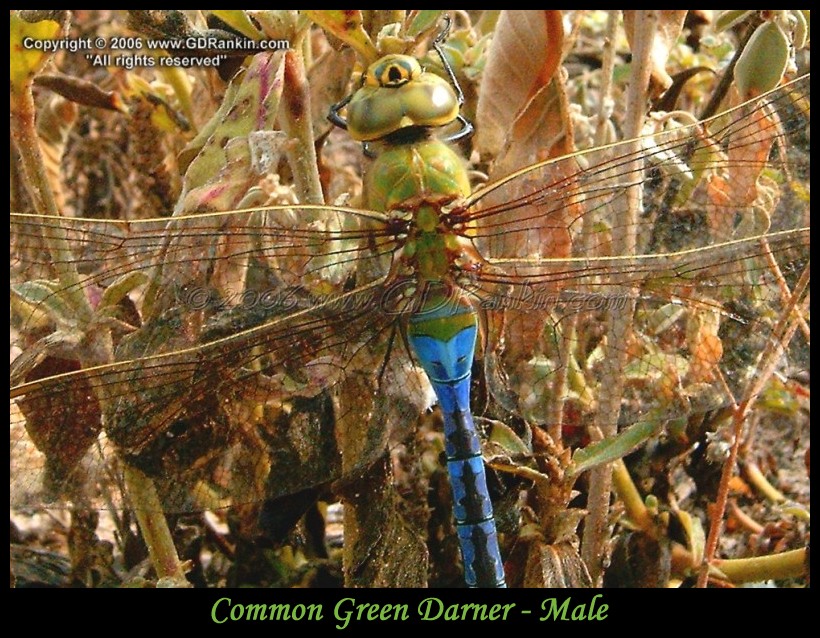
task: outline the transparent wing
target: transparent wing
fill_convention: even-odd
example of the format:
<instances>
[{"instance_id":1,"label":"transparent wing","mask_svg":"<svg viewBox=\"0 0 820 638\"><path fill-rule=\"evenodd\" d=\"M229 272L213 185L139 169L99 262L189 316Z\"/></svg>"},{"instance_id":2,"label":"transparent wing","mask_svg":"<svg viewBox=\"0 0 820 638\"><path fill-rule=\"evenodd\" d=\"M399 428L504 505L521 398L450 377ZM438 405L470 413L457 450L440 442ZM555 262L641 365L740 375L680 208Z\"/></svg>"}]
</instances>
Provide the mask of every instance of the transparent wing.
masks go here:
<instances>
[{"instance_id":1,"label":"transparent wing","mask_svg":"<svg viewBox=\"0 0 820 638\"><path fill-rule=\"evenodd\" d=\"M772 348L786 348L787 356L780 359L781 373L808 360L808 290L809 258L810 160L808 146L810 118L810 82L807 76L705 122L669 129L640 140L637 152L622 143L529 167L475 192L468 205L451 213L471 229L467 232L487 261L468 280L489 321L487 373L496 395L507 408L540 422L561 421L561 406L568 399L592 415L613 382L603 376L601 361L608 349L624 351L621 373L628 378L622 420L627 423L659 403L678 413L683 405L702 403L701 410L731 404L760 371L762 353ZM635 323L619 344L608 342L604 328L607 316L624 307ZM628 188L638 186L642 197L635 221L625 222ZM613 254L613 237L630 236L633 255ZM794 340L784 339L781 320L800 329ZM637 158L639 168L627 168Z\"/></svg>"},{"instance_id":2,"label":"transparent wing","mask_svg":"<svg viewBox=\"0 0 820 638\"><path fill-rule=\"evenodd\" d=\"M19 505L67 500L82 506L110 505L119 461L131 463L156 481L167 511L187 511L271 498L330 481L372 462L385 448L390 423L415 421L427 396L399 346L391 349L402 282L385 283L392 255L378 229L379 218L346 213L347 230L294 227L295 215L317 214L319 210L270 209L131 223L13 216L12 307L19 354L12 367L12 502ZM42 256L41 245L54 243L55 236L67 238L81 280L67 287L59 279L54 262ZM314 423L316 431L298 431L289 417L300 412L296 404L325 415ZM356 420L364 438L350 434L350 450L336 429L346 419ZM86 317L72 306L76 289L94 310ZM354 226L362 220L376 226L367 232ZM323 215L340 214L338 210L322 209ZM417 405L399 398L406 392Z\"/></svg>"}]
</instances>

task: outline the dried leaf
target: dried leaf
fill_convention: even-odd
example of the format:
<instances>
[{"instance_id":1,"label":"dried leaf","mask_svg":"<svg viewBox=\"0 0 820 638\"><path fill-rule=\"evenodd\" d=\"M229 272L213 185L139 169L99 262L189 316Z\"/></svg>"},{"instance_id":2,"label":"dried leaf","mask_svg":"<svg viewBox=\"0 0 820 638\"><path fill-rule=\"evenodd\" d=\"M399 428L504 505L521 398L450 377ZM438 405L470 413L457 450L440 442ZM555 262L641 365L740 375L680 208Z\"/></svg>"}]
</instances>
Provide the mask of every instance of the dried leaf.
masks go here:
<instances>
[{"instance_id":1,"label":"dried leaf","mask_svg":"<svg viewBox=\"0 0 820 638\"><path fill-rule=\"evenodd\" d=\"M35 78L35 84L46 88L75 103L98 108L128 112L118 93L111 91L105 91L94 83L74 77L62 74L41 74Z\"/></svg>"},{"instance_id":2,"label":"dried leaf","mask_svg":"<svg viewBox=\"0 0 820 638\"><path fill-rule=\"evenodd\" d=\"M531 544L527 559L523 586L527 587L552 589L581 588L588 588L592 587L591 577L576 548L568 542L549 545L537 540Z\"/></svg>"},{"instance_id":3,"label":"dried leaf","mask_svg":"<svg viewBox=\"0 0 820 638\"><path fill-rule=\"evenodd\" d=\"M498 21L482 80L477 110L477 132L476 147L480 152L496 156L505 148L517 147L517 156L524 154L519 146L524 138L532 134L533 129L539 129L540 135L532 144L546 151L545 140L555 139L553 127L544 126L544 109L549 107L555 96L534 103L534 98L548 87L560 63L563 40L563 27L560 11L503 11ZM527 162L521 161L516 164L522 167Z\"/></svg>"},{"instance_id":4,"label":"dried leaf","mask_svg":"<svg viewBox=\"0 0 820 638\"><path fill-rule=\"evenodd\" d=\"M671 549L669 539L665 537L655 538L651 535L640 532L630 532L618 537L613 550L611 563L604 577L604 586L610 588L652 588L667 587L671 572Z\"/></svg>"},{"instance_id":5,"label":"dried leaf","mask_svg":"<svg viewBox=\"0 0 820 638\"><path fill-rule=\"evenodd\" d=\"M317 133L328 128L328 115L330 106L338 102L344 97L355 59L353 52L348 49L337 51L331 48L326 51L311 67L308 73L312 122L313 128Z\"/></svg>"},{"instance_id":6,"label":"dried leaf","mask_svg":"<svg viewBox=\"0 0 820 638\"><path fill-rule=\"evenodd\" d=\"M714 380L715 376L715 371L723 355L723 347L722 342L716 334L703 331L699 333L697 340L692 348L692 358L689 369L689 380L695 383L706 383Z\"/></svg>"},{"instance_id":7,"label":"dried leaf","mask_svg":"<svg viewBox=\"0 0 820 638\"><path fill-rule=\"evenodd\" d=\"M490 180L496 180L532 163L570 154L574 149L568 102L562 75L555 72L560 61L563 33L561 14L557 11L532 12L504 10L499 18L483 76L478 103L476 149L495 156L490 173ZM518 180L519 188L486 197L486 205L490 206L519 197L537 183L559 183L567 205L548 219L538 214L538 208L523 206L507 214L498 215L492 223L502 223L513 232L495 233L488 238L485 253L493 257L505 257L537 255L556 258L568 256L570 249L570 228L573 220L581 217L580 204L571 196L576 186L577 165L572 158L532 173L532 181ZM503 319L492 319L491 326L504 325L507 345L504 364L510 375L517 374L516 369L533 355L548 320L546 313L524 313L509 309ZM535 295L547 295L555 292L556 283L532 288Z\"/></svg>"},{"instance_id":8,"label":"dried leaf","mask_svg":"<svg viewBox=\"0 0 820 638\"><path fill-rule=\"evenodd\" d=\"M748 484L739 476L735 475L736 476L731 477L728 484L729 488L732 493L740 494L746 496L752 496L752 492Z\"/></svg>"},{"instance_id":9,"label":"dried leaf","mask_svg":"<svg viewBox=\"0 0 820 638\"><path fill-rule=\"evenodd\" d=\"M736 206L748 206L757 199L758 192L757 183L760 175L767 164L767 160L770 155L773 143L780 130L780 122L763 108L749 118L748 127L744 129L742 139L733 140L728 149L728 182L730 186L729 196Z\"/></svg>"},{"instance_id":10,"label":"dried leaf","mask_svg":"<svg viewBox=\"0 0 820 638\"><path fill-rule=\"evenodd\" d=\"M102 429L100 406L87 379L83 377L74 377L61 393L35 395L17 400L20 410L26 418L25 427L35 445L46 457L46 466L49 479L55 482L63 482L70 475ZM80 369L79 361L47 356L29 372L24 381L30 382L56 375L74 372ZM74 407L69 410L65 409L66 404ZM63 415L60 419L54 419L57 414Z\"/></svg>"}]
</instances>

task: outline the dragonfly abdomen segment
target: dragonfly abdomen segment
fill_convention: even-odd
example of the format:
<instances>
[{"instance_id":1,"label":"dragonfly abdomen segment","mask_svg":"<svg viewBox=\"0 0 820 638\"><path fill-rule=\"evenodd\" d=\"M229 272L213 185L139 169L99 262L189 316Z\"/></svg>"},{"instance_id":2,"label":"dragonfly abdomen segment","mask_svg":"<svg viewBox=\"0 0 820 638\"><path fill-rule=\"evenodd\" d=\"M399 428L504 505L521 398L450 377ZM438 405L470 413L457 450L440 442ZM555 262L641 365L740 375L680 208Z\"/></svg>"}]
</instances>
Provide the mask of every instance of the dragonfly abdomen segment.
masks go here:
<instances>
[{"instance_id":1,"label":"dragonfly abdomen segment","mask_svg":"<svg viewBox=\"0 0 820 638\"><path fill-rule=\"evenodd\" d=\"M479 439L470 410L470 391L471 371L477 332L477 317L467 305L456 304L445 309L441 306L418 313L410 318L408 328L408 340L432 384L443 413L446 457L454 505L454 515L464 564L466 584L472 587L505 587L503 566Z\"/></svg>"},{"instance_id":2,"label":"dragonfly abdomen segment","mask_svg":"<svg viewBox=\"0 0 820 638\"><path fill-rule=\"evenodd\" d=\"M505 579L491 500L487 486L486 475L479 439L469 407L469 388L471 379L469 375L454 383L432 382L443 413L446 456L450 483L453 496L453 510L464 564L465 580L470 587L506 587Z\"/></svg>"}]
</instances>

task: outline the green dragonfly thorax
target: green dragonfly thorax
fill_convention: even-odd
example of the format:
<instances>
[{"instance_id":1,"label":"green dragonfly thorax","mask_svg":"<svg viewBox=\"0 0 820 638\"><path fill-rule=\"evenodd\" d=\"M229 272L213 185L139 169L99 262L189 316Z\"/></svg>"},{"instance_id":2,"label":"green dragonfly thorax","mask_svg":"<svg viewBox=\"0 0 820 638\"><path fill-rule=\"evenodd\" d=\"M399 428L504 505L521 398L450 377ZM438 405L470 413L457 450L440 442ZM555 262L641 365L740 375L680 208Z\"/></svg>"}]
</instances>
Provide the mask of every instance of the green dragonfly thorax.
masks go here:
<instances>
[{"instance_id":1,"label":"green dragonfly thorax","mask_svg":"<svg viewBox=\"0 0 820 638\"><path fill-rule=\"evenodd\" d=\"M419 143L393 146L380 153L368 173L365 186L368 204L374 210L389 211L403 205L409 200L427 195L438 198L447 197L451 200L467 196L471 190L463 160L446 144L436 139L429 139Z\"/></svg>"},{"instance_id":2,"label":"green dragonfly thorax","mask_svg":"<svg viewBox=\"0 0 820 638\"><path fill-rule=\"evenodd\" d=\"M430 139L417 144L390 147L379 155L368 174L365 187L369 206L375 210L403 212L412 217L404 254L413 264L420 280L442 280L449 272L452 261L460 257L466 248L462 239L444 224L440 211L443 206L469 194L470 185L463 162L454 151L441 141Z\"/></svg>"},{"instance_id":3,"label":"green dragonfly thorax","mask_svg":"<svg viewBox=\"0 0 820 638\"><path fill-rule=\"evenodd\" d=\"M355 94L348 105L347 116L348 131L354 139L365 142L384 138L397 130L409 127L437 127L446 125L455 120L459 111L458 98L447 81L432 73L424 72L416 59L405 55L387 55L369 67L363 78L363 85Z\"/></svg>"}]
</instances>

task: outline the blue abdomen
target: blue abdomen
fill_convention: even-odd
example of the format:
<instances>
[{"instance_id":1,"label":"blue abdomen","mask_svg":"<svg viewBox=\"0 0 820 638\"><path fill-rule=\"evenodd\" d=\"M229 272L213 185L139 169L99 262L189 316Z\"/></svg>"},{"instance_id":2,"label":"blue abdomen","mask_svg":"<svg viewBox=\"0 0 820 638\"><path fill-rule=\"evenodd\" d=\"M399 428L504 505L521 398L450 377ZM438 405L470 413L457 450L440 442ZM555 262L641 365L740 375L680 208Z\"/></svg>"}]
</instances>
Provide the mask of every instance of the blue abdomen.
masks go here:
<instances>
[{"instance_id":1,"label":"blue abdomen","mask_svg":"<svg viewBox=\"0 0 820 638\"><path fill-rule=\"evenodd\" d=\"M464 564L466 583L472 587L505 587L503 564L500 553L492 505L488 490L480 443L470 410L470 384L477 332L477 317L465 300L457 303L440 303L435 309L429 304L424 311L411 316L408 327L408 339L415 354L430 380L438 399L444 417L445 450L454 504L454 513Z\"/></svg>"}]
</instances>

